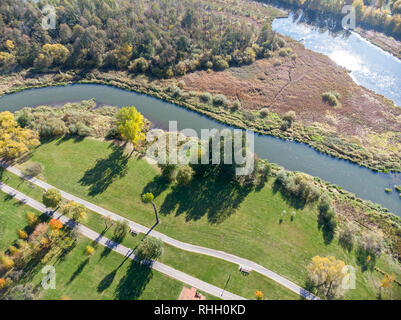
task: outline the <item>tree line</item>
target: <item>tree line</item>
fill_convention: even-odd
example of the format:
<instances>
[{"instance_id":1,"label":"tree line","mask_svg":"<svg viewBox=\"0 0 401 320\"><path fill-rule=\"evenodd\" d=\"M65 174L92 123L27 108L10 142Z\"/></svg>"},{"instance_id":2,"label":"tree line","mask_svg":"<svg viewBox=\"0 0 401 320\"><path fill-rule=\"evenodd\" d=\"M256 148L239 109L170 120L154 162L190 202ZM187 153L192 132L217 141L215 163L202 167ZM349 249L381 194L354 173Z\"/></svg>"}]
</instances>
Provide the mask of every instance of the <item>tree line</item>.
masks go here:
<instances>
[{"instance_id":1,"label":"tree line","mask_svg":"<svg viewBox=\"0 0 401 320\"><path fill-rule=\"evenodd\" d=\"M209 1L191 0L120 0L55 0L43 1L3 0L0 5L0 71L13 71L17 67L34 68L40 71L83 68L109 68L129 71L136 73L148 73L156 77L171 77L204 68L224 69L232 65L251 64L258 56L263 57L267 51L277 48L277 40L267 18L265 26L261 28L247 22L239 15L226 14L221 8L216 9ZM56 28L47 30L42 27L42 8L48 3L56 8L57 20Z\"/></svg>"}]
</instances>

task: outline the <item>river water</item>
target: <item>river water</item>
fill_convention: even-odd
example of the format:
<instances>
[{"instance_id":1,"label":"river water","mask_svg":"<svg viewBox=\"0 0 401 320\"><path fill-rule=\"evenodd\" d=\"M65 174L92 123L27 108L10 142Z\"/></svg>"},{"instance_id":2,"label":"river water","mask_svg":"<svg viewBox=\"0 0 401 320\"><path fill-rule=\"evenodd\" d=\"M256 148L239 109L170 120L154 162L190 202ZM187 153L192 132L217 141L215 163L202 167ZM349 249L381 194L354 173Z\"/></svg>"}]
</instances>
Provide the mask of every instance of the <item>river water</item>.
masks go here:
<instances>
[{"instance_id":1,"label":"river water","mask_svg":"<svg viewBox=\"0 0 401 320\"><path fill-rule=\"evenodd\" d=\"M380 48L372 44L354 32L347 32L343 31L333 32L326 27L318 27L302 22L309 18L302 14L290 13L288 18L274 19L272 26L273 30L303 43L306 48L326 55L339 65L349 70L351 76L355 82L384 96L394 101L396 105L401 106L401 60L386 52Z\"/></svg>"},{"instance_id":2,"label":"river water","mask_svg":"<svg viewBox=\"0 0 401 320\"><path fill-rule=\"evenodd\" d=\"M320 153L306 145L283 140L269 136L255 135L255 151L260 157L281 165L290 170L305 172L341 186L345 189L356 194L364 199L379 203L401 217L401 199L396 192L389 194L385 193L384 189L396 185L401 185L401 174L391 174L377 173L344 160L337 159ZM6 110L15 111L26 106L53 105L69 101L77 101L94 98L100 104L123 106L135 105L140 112L157 126L164 129L168 128L168 122L174 120L178 122L178 129L192 128L200 134L200 129L226 128L227 126L197 113L167 102L148 96L108 86L100 85L77 84L63 87L51 87L27 90L19 93L4 96L0 98L0 112Z\"/></svg>"}]
</instances>

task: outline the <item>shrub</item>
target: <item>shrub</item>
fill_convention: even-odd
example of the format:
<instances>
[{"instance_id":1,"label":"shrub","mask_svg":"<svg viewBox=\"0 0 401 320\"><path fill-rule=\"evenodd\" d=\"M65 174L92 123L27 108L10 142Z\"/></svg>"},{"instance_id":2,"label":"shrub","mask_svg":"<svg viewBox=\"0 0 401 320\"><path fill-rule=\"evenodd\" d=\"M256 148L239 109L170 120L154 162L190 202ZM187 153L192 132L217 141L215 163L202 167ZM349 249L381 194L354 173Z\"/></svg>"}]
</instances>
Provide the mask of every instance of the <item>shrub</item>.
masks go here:
<instances>
[{"instance_id":1,"label":"shrub","mask_svg":"<svg viewBox=\"0 0 401 320\"><path fill-rule=\"evenodd\" d=\"M28 235L26 231L19 229L18 231L17 229L17 234L20 239L24 240L28 239Z\"/></svg>"},{"instance_id":2,"label":"shrub","mask_svg":"<svg viewBox=\"0 0 401 320\"><path fill-rule=\"evenodd\" d=\"M241 106L241 102L238 100L236 100L233 102L232 109L234 111L238 110Z\"/></svg>"},{"instance_id":3,"label":"shrub","mask_svg":"<svg viewBox=\"0 0 401 320\"><path fill-rule=\"evenodd\" d=\"M136 255L140 261L147 260L155 260L159 258L162 254L163 252L163 242L153 237L148 236L139 244L136 253Z\"/></svg>"},{"instance_id":4,"label":"shrub","mask_svg":"<svg viewBox=\"0 0 401 320\"><path fill-rule=\"evenodd\" d=\"M255 299L258 300L262 300L264 299L264 295L263 292L258 290L258 291L255 292Z\"/></svg>"},{"instance_id":5,"label":"shrub","mask_svg":"<svg viewBox=\"0 0 401 320\"><path fill-rule=\"evenodd\" d=\"M0 278L0 289L1 291L4 287L5 289L6 283L6 282L5 278Z\"/></svg>"},{"instance_id":6,"label":"shrub","mask_svg":"<svg viewBox=\"0 0 401 320\"><path fill-rule=\"evenodd\" d=\"M213 105L219 107L226 107L228 105L228 101L225 95L221 94L217 94L213 99Z\"/></svg>"},{"instance_id":7,"label":"shrub","mask_svg":"<svg viewBox=\"0 0 401 320\"><path fill-rule=\"evenodd\" d=\"M182 80L180 80L177 85L180 89L184 89L185 86L185 82Z\"/></svg>"},{"instance_id":8,"label":"shrub","mask_svg":"<svg viewBox=\"0 0 401 320\"><path fill-rule=\"evenodd\" d=\"M168 164L160 165L159 166L162 170L162 177L167 181L171 183L175 181L177 173L177 166L176 164L172 164L166 163Z\"/></svg>"},{"instance_id":9,"label":"shrub","mask_svg":"<svg viewBox=\"0 0 401 320\"><path fill-rule=\"evenodd\" d=\"M293 111L289 111L285 113L282 118L284 121L288 121L291 125L296 119L296 113Z\"/></svg>"},{"instance_id":10,"label":"shrub","mask_svg":"<svg viewBox=\"0 0 401 320\"><path fill-rule=\"evenodd\" d=\"M336 95L334 93L330 92L326 92L322 94L322 99L323 101L328 103L330 106L334 106L333 107L338 105L338 101Z\"/></svg>"},{"instance_id":11,"label":"shrub","mask_svg":"<svg viewBox=\"0 0 401 320\"><path fill-rule=\"evenodd\" d=\"M210 103L212 99L212 95L208 92L206 92L202 93L199 97L201 102L206 103Z\"/></svg>"},{"instance_id":12,"label":"shrub","mask_svg":"<svg viewBox=\"0 0 401 320\"><path fill-rule=\"evenodd\" d=\"M26 215L26 220L28 224L31 228L33 228L37 225L39 221L37 216L36 214L31 212L27 212Z\"/></svg>"},{"instance_id":13,"label":"shrub","mask_svg":"<svg viewBox=\"0 0 401 320\"><path fill-rule=\"evenodd\" d=\"M129 71L136 73L143 73L147 71L149 67L149 64L147 60L142 57L141 57L137 59L136 59L130 63L129 68L128 66Z\"/></svg>"},{"instance_id":14,"label":"shrub","mask_svg":"<svg viewBox=\"0 0 401 320\"><path fill-rule=\"evenodd\" d=\"M194 172L192 168L188 165L183 165L185 166L180 167L177 174L177 182L181 185L188 185L192 179Z\"/></svg>"},{"instance_id":15,"label":"shrub","mask_svg":"<svg viewBox=\"0 0 401 320\"><path fill-rule=\"evenodd\" d=\"M346 223L343 227L339 234L339 242L341 246L349 251L351 251L353 247L355 239L356 227L353 223Z\"/></svg>"},{"instance_id":16,"label":"shrub","mask_svg":"<svg viewBox=\"0 0 401 320\"><path fill-rule=\"evenodd\" d=\"M14 264L14 262L12 258L3 253L0 253L0 264L7 270L9 270L13 268Z\"/></svg>"},{"instance_id":17,"label":"shrub","mask_svg":"<svg viewBox=\"0 0 401 320\"><path fill-rule=\"evenodd\" d=\"M257 118L256 117L251 111L246 110L244 111L243 112L243 116L245 120L249 121L253 121Z\"/></svg>"},{"instance_id":18,"label":"shrub","mask_svg":"<svg viewBox=\"0 0 401 320\"><path fill-rule=\"evenodd\" d=\"M262 108L259 112L261 118L265 118L267 117L269 112L268 108Z\"/></svg>"},{"instance_id":19,"label":"shrub","mask_svg":"<svg viewBox=\"0 0 401 320\"><path fill-rule=\"evenodd\" d=\"M221 56L217 56L214 58L213 67L216 71L222 71L228 68L229 66L228 62L222 57Z\"/></svg>"},{"instance_id":20,"label":"shrub","mask_svg":"<svg viewBox=\"0 0 401 320\"><path fill-rule=\"evenodd\" d=\"M32 163L34 164L30 164L23 172L24 175L28 177L35 177L42 173L43 169L41 164L37 163Z\"/></svg>"},{"instance_id":21,"label":"shrub","mask_svg":"<svg viewBox=\"0 0 401 320\"><path fill-rule=\"evenodd\" d=\"M85 250L85 252L88 256L92 256L94 254L95 250L93 247L88 245Z\"/></svg>"},{"instance_id":22,"label":"shrub","mask_svg":"<svg viewBox=\"0 0 401 320\"><path fill-rule=\"evenodd\" d=\"M26 127L30 124L30 120L27 114L25 113L24 113L18 117L17 120L18 124L21 128L25 128Z\"/></svg>"},{"instance_id":23,"label":"shrub","mask_svg":"<svg viewBox=\"0 0 401 320\"><path fill-rule=\"evenodd\" d=\"M93 129L80 122L79 121L76 125L77 133L78 135L83 137L90 136L92 135L93 131Z\"/></svg>"}]
</instances>

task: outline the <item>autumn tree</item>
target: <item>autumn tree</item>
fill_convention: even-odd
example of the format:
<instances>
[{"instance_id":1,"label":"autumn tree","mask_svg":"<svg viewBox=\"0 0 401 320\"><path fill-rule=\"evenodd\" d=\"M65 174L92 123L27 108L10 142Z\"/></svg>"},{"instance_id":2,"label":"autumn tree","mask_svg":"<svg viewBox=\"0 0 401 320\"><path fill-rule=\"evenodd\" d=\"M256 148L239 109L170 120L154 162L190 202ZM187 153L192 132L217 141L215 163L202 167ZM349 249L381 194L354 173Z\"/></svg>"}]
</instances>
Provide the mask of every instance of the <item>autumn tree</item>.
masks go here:
<instances>
[{"instance_id":1,"label":"autumn tree","mask_svg":"<svg viewBox=\"0 0 401 320\"><path fill-rule=\"evenodd\" d=\"M85 250L85 252L88 256L92 256L94 254L95 250L92 246L88 245Z\"/></svg>"},{"instance_id":2,"label":"autumn tree","mask_svg":"<svg viewBox=\"0 0 401 320\"><path fill-rule=\"evenodd\" d=\"M46 69L52 67L59 66L63 65L66 61L70 54L69 50L65 46L61 44L45 44L42 48L41 52L36 59L34 63L37 68L42 69Z\"/></svg>"},{"instance_id":3,"label":"autumn tree","mask_svg":"<svg viewBox=\"0 0 401 320\"><path fill-rule=\"evenodd\" d=\"M256 300L262 300L264 299L264 295L262 291L258 290L257 290L254 295Z\"/></svg>"},{"instance_id":4,"label":"autumn tree","mask_svg":"<svg viewBox=\"0 0 401 320\"><path fill-rule=\"evenodd\" d=\"M73 201L69 201L69 202L63 205L61 209L61 212L65 215L69 216L76 222L80 222L81 220L85 220L87 216L87 211L86 207L81 204L77 203Z\"/></svg>"},{"instance_id":5,"label":"autumn tree","mask_svg":"<svg viewBox=\"0 0 401 320\"><path fill-rule=\"evenodd\" d=\"M143 115L139 112L137 110L134 106L129 107L125 107L119 110L116 115L118 128L123 139L127 142L131 143L135 149L139 143L141 141L145 139L145 134L143 133L144 127L144 120Z\"/></svg>"},{"instance_id":6,"label":"autumn tree","mask_svg":"<svg viewBox=\"0 0 401 320\"><path fill-rule=\"evenodd\" d=\"M38 217L35 213L29 212L27 212L26 215L26 220L28 225L32 228L33 228L37 225L39 221Z\"/></svg>"},{"instance_id":7,"label":"autumn tree","mask_svg":"<svg viewBox=\"0 0 401 320\"><path fill-rule=\"evenodd\" d=\"M325 257L315 256L312 260L311 264L307 268L310 281L316 291L317 295L328 299L332 299L339 295L343 279L347 275L344 271L345 263L340 260L336 260L335 256Z\"/></svg>"},{"instance_id":8,"label":"autumn tree","mask_svg":"<svg viewBox=\"0 0 401 320\"><path fill-rule=\"evenodd\" d=\"M58 230L62 229L63 225L60 220L56 219L51 219L49 223L49 227L54 231L58 231Z\"/></svg>"},{"instance_id":9,"label":"autumn tree","mask_svg":"<svg viewBox=\"0 0 401 320\"><path fill-rule=\"evenodd\" d=\"M30 148L40 145L38 134L31 130L19 127L12 113L6 111L1 113L0 114L0 158L10 159L14 159L19 157L29 152Z\"/></svg>"},{"instance_id":10,"label":"autumn tree","mask_svg":"<svg viewBox=\"0 0 401 320\"><path fill-rule=\"evenodd\" d=\"M49 207L54 209L58 207L61 202L62 198L60 191L56 189L52 188L43 194L43 196L42 200L45 206Z\"/></svg>"}]
</instances>

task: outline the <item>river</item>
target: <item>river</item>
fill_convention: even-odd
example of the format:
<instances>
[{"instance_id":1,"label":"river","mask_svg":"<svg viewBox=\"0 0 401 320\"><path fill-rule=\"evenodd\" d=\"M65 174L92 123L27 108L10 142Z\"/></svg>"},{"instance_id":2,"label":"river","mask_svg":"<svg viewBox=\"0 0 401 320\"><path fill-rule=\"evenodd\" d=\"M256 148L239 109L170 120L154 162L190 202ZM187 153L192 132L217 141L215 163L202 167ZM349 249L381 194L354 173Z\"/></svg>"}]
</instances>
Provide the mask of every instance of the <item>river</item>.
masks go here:
<instances>
[{"instance_id":1,"label":"river","mask_svg":"<svg viewBox=\"0 0 401 320\"><path fill-rule=\"evenodd\" d=\"M377 173L349 162L322 154L303 144L283 140L270 136L256 135L255 140L255 151L260 157L281 165L290 170L301 171L338 185L366 200L370 200L380 204L401 217L401 199L396 192L389 194L385 193L384 189L396 185L401 185L401 174L391 174ZM28 90L13 94L0 97L0 112L6 110L15 111L26 106L53 105L69 101L77 101L94 98L100 104L123 106L135 105L139 111L157 127L168 128L168 122L174 120L178 122L178 129L191 128L200 133L200 129L222 128L226 126L202 115L178 106L149 96L104 85L77 84L63 87L51 87Z\"/></svg>"}]
</instances>

